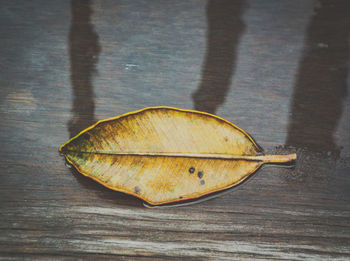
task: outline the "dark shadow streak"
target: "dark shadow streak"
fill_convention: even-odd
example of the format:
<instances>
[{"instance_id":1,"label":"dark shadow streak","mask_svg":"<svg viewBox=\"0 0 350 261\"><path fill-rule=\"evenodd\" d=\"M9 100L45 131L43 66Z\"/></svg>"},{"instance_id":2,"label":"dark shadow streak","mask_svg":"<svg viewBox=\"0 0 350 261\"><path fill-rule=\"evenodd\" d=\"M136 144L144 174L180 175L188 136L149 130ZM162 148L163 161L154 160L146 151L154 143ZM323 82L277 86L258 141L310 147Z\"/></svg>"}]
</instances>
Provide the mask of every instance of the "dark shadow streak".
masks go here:
<instances>
[{"instance_id":1,"label":"dark shadow streak","mask_svg":"<svg viewBox=\"0 0 350 261\"><path fill-rule=\"evenodd\" d=\"M96 71L96 66L101 48L98 41L98 36L95 32L91 23L91 19L92 11L90 6L91 4L89 0L71 0L71 9L72 19L69 37L71 72L71 80L73 95L73 99L72 110L73 114L71 119L68 124L69 135L72 137L82 130L96 122L94 115L95 105L92 78L93 75Z\"/></svg>"},{"instance_id":2,"label":"dark shadow streak","mask_svg":"<svg viewBox=\"0 0 350 261\"><path fill-rule=\"evenodd\" d=\"M335 132L343 110L343 100L347 93L347 83L348 65L350 56L349 52L350 20L350 1L346 0L333 1L331 0L320 0L320 7L316 9L307 30L307 35L305 41L304 52L299 67L296 80L291 108L291 115L289 121L288 134L286 144L295 147L304 147L316 152L330 152L335 155L339 155L340 150L335 143L333 136Z\"/></svg>"},{"instance_id":3,"label":"dark shadow streak","mask_svg":"<svg viewBox=\"0 0 350 261\"><path fill-rule=\"evenodd\" d=\"M239 40L244 30L244 24L242 20L242 15L245 5L244 0L239 0L235 1L229 0L209 0L206 8L208 25L207 34L207 48L205 60L202 69L201 83L196 91L192 94L195 110L204 111L211 113L215 113L217 109L224 101L231 84L231 80L235 67L236 56Z\"/></svg>"}]
</instances>

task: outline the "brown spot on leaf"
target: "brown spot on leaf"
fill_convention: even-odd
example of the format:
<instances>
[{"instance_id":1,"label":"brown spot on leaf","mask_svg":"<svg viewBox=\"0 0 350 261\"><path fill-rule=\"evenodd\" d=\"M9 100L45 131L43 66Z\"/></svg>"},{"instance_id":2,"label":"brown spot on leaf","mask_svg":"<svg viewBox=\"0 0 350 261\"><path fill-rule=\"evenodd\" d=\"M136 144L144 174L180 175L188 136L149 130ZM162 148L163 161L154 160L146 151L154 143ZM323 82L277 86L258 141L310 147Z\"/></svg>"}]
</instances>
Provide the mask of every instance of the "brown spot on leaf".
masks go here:
<instances>
[{"instance_id":1,"label":"brown spot on leaf","mask_svg":"<svg viewBox=\"0 0 350 261\"><path fill-rule=\"evenodd\" d=\"M139 194L141 190L138 186L135 186L134 190L136 194Z\"/></svg>"},{"instance_id":2,"label":"brown spot on leaf","mask_svg":"<svg viewBox=\"0 0 350 261\"><path fill-rule=\"evenodd\" d=\"M206 184L205 183L205 180L201 180L200 183L202 185Z\"/></svg>"},{"instance_id":3,"label":"brown spot on leaf","mask_svg":"<svg viewBox=\"0 0 350 261\"><path fill-rule=\"evenodd\" d=\"M202 171L199 171L198 174L197 174L200 179L202 178L204 174L203 173Z\"/></svg>"},{"instance_id":4,"label":"brown spot on leaf","mask_svg":"<svg viewBox=\"0 0 350 261\"><path fill-rule=\"evenodd\" d=\"M192 174L195 172L195 168L194 167L190 167L189 169L189 173Z\"/></svg>"}]
</instances>

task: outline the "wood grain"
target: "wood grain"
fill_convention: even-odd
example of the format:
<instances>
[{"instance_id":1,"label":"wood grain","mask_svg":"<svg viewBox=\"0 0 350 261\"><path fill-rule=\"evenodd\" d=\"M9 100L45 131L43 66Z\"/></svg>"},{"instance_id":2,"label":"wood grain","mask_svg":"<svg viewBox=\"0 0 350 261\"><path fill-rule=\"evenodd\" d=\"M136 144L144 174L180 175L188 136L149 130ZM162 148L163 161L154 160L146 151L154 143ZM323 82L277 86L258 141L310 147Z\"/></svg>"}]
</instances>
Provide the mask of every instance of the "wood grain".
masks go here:
<instances>
[{"instance_id":1,"label":"wood grain","mask_svg":"<svg viewBox=\"0 0 350 261\"><path fill-rule=\"evenodd\" d=\"M221 4L215 1L78 1L22 1L2 1L0 12L0 142L1 181L0 186L0 260L274 260L350 260L350 155L348 78L349 56L348 35L350 24L349 1L266 1L244 0ZM210 200L188 206L171 208L145 208L141 200L107 189L66 167L57 147L95 121L146 107L159 105L211 111L248 131L266 149L265 154L298 153L298 161L294 169L263 167L254 177L235 189ZM219 67L233 68L220 73ZM234 13L234 18L224 19Z\"/></svg>"}]
</instances>

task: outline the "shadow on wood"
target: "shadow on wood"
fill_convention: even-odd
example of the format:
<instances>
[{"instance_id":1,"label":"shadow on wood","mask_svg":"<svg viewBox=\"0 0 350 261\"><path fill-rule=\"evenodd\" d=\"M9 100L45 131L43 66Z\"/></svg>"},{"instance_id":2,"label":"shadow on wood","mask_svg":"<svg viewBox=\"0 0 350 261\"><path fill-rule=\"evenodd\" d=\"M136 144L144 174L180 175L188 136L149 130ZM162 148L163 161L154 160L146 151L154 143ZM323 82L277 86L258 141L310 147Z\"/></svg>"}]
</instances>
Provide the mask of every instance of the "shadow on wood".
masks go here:
<instances>
[{"instance_id":1,"label":"shadow on wood","mask_svg":"<svg viewBox=\"0 0 350 261\"><path fill-rule=\"evenodd\" d=\"M75 136L79 132L96 122L94 114L95 107L93 86L92 79L93 75L96 71L96 65L98 61L98 56L101 50L98 39L98 35L94 30L91 20L92 11L90 6L91 2L88 0L71 0L71 6L72 20L69 35L69 49L71 68L71 80L73 97L72 112L73 114L71 119L68 124L68 129L71 137Z\"/></svg>"},{"instance_id":2,"label":"shadow on wood","mask_svg":"<svg viewBox=\"0 0 350 261\"><path fill-rule=\"evenodd\" d=\"M192 98L194 102L194 107L196 110L209 112L214 114L219 106L224 102L231 83L231 78L235 68L238 44L245 27L242 18L245 4L245 0L231 1L229 0L219 1L212 0L208 2L206 9L207 15L207 46L206 55L202 70L201 82L197 90L193 93Z\"/></svg>"},{"instance_id":3,"label":"shadow on wood","mask_svg":"<svg viewBox=\"0 0 350 261\"><path fill-rule=\"evenodd\" d=\"M286 144L295 147L307 148L316 152L330 152L335 155L339 155L340 150L335 143L333 136L335 132L343 110L343 100L347 93L347 82L348 66L350 55L348 41L350 34L350 18L349 14L350 6L350 2L346 0L336 1L322 0L320 7L316 9L316 14L312 17L306 33L303 56L300 62L296 78L289 122L287 138Z\"/></svg>"}]
</instances>

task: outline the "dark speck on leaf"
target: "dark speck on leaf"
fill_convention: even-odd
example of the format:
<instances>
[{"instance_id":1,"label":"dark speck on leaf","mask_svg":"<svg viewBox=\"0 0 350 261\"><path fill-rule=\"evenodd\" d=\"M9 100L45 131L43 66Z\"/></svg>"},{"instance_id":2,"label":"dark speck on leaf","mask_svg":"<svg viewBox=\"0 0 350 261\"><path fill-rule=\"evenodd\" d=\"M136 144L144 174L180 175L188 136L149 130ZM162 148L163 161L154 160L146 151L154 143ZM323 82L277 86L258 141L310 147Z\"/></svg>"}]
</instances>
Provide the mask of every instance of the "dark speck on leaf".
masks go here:
<instances>
[{"instance_id":1,"label":"dark speck on leaf","mask_svg":"<svg viewBox=\"0 0 350 261\"><path fill-rule=\"evenodd\" d=\"M190 167L189 170L190 175L191 174L195 172L195 168L194 167Z\"/></svg>"},{"instance_id":2,"label":"dark speck on leaf","mask_svg":"<svg viewBox=\"0 0 350 261\"><path fill-rule=\"evenodd\" d=\"M202 173L204 172L200 171L198 173L198 177L201 178L202 178L204 174Z\"/></svg>"},{"instance_id":3,"label":"dark speck on leaf","mask_svg":"<svg viewBox=\"0 0 350 261\"><path fill-rule=\"evenodd\" d=\"M200 182L201 185L204 185L205 183L204 179L203 181L202 179Z\"/></svg>"},{"instance_id":4,"label":"dark speck on leaf","mask_svg":"<svg viewBox=\"0 0 350 261\"><path fill-rule=\"evenodd\" d=\"M134 190L136 194L139 194L141 190L138 186L135 186Z\"/></svg>"}]
</instances>

